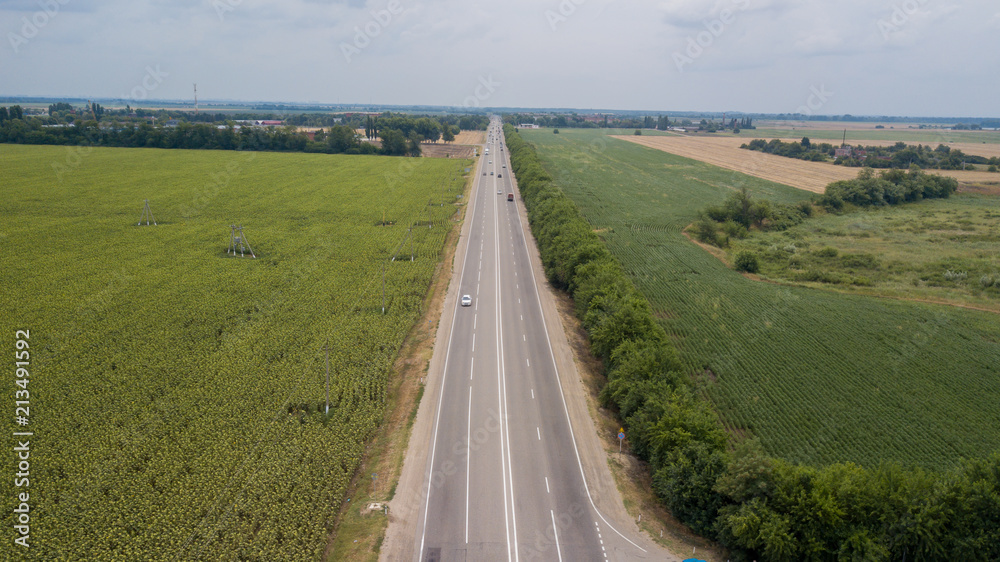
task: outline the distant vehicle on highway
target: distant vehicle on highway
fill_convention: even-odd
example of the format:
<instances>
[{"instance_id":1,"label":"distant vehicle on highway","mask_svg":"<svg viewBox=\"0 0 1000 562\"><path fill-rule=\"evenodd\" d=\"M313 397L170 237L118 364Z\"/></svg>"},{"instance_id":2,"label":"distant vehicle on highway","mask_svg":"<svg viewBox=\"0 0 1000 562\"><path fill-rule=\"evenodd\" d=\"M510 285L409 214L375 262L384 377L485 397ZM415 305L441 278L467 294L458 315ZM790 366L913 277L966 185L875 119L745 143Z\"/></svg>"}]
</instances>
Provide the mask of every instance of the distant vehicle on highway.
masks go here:
<instances>
[{"instance_id":1,"label":"distant vehicle on highway","mask_svg":"<svg viewBox=\"0 0 1000 562\"><path fill-rule=\"evenodd\" d=\"M514 201L514 197L513 193L508 193L507 196L507 201L511 202Z\"/></svg>"},{"instance_id":2,"label":"distant vehicle on highway","mask_svg":"<svg viewBox=\"0 0 1000 562\"><path fill-rule=\"evenodd\" d=\"M497 174L497 177L500 178L502 177L502 174Z\"/></svg>"},{"instance_id":3,"label":"distant vehicle on highway","mask_svg":"<svg viewBox=\"0 0 1000 562\"><path fill-rule=\"evenodd\" d=\"M472 302L472 297L469 295L463 295L461 299L461 306L465 307L470 306L471 306Z\"/></svg>"}]
</instances>

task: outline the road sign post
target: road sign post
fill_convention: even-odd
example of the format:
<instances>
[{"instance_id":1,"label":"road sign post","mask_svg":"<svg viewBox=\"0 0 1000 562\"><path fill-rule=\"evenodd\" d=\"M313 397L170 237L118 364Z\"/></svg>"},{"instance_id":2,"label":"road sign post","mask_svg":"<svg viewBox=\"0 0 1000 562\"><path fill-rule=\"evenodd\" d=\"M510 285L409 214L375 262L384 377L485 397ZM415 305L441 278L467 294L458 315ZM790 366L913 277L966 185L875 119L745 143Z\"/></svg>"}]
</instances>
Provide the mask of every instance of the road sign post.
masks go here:
<instances>
[{"instance_id":1,"label":"road sign post","mask_svg":"<svg viewBox=\"0 0 1000 562\"><path fill-rule=\"evenodd\" d=\"M623 428L620 428L618 435L619 443L619 452L621 455L622 449L622 442L625 438L625 434Z\"/></svg>"}]
</instances>

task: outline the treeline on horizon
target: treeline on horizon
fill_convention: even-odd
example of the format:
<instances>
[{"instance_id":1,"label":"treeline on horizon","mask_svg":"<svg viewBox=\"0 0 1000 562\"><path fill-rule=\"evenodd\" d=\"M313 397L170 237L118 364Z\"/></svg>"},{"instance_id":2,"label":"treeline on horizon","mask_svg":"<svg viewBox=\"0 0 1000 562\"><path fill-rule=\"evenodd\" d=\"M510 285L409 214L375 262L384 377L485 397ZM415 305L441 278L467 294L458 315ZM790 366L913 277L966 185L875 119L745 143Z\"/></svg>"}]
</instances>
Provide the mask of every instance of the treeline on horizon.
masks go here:
<instances>
[{"instance_id":1,"label":"treeline on horizon","mask_svg":"<svg viewBox=\"0 0 1000 562\"><path fill-rule=\"evenodd\" d=\"M623 116L604 114L601 119L595 121L593 116L585 116L573 113L574 114L565 114L537 115L531 114L507 114L503 116L503 122L516 128L519 124L534 124L541 127L554 128L639 128L665 130L672 126L680 126L680 121L671 122L668 116L664 115L650 116ZM685 120L684 123L690 125L691 121Z\"/></svg>"},{"instance_id":2,"label":"treeline on horizon","mask_svg":"<svg viewBox=\"0 0 1000 562\"><path fill-rule=\"evenodd\" d=\"M616 411L626 427L634 454L649 464L655 493L678 519L698 533L721 543L736 561L861 560L1000 560L1000 451L985 459L963 459L950 472L934 473L888 463L865 469L853 463L838 463L820 468L798 465L766 455L756 439L731 443L710 403L696 395L668 336L655 320L650 307L571 200L552 181L534 151L508 124L504 129L512 164L549 281L572 296L577 314L589 336L592 353L603 362L606 381L600 395L604 405Z\"/></svg>"},{"instance_id":3,"label":"treeline on horizon","mask_svg":"<svg viewBox=\"0 0 1000 562\"><path fill-rule=\"evenodd\" d=\"M986 157L966 154L960 150L941 144L934 148L920 144L913 146L901 141L889 146L851 146L851 155L836 158L833 163L847 167L864 167L886 169L890 168L905 170L915 166L921 169L960 170L969 164L975 164L991 166L990 171L996 171L1000 163L1000 157ZM791 141L755 139L743 144L741 148L800 160L824 162L836 157L837 147L830 143L812 143L807 136L800 141Z\"/></svg>"},{"instance_id":4,"label":"treeline on horizon","mask_svg":"<svg viewBox=\"0 0 1000 562\"><path fill-rule=\"evenodd\" d=\"M503 115L503 122L517 127L521 124L532 124L548 128L632 128L665 130L669 127L688 127L697 126L701 131L712 132L727 130L756 129L752 121L762 119L780 121L818 121L839 122L906 123L921 122L918 129L933 128L929 123L940 123L941 127L956 130L980 130L984 128L1000 128L1000 119L973 119L971 123L957 122L950 118L861 117L848 115L840 116L811 116L792 114L743 114L676 112L673 120L664 114L646 115L641 112L604 112L592 114L581 114L577 112L535 112L529 113L508 113Z\"/></svg>"},{"instance_id":5,"label":"treeline on horizon","mask_svg":"<svg viewBox=\"0 0 1000 562\"><path fill-rule=\"evenodd\" d=\"M487 116L457 115L432 117L386 113L376 116L358 114L349 116L304 115L285 117L283 126L264 127L238 124L231 115L160 111L157 124L137 114L142 110L109 110L95 103L78 112L67 104L51 104L48 116L27 116L20 106L0 107L0 143L126 147L310 152L315 153L376 154L400 156L420 156L422 142L452 141L460 130L484 130L489 122ZM371 132L368 140L380 139L381 148L363 140L355 131L361 127ZM306 133L296 130L300 126L326 127L316 132L311 140ZM163 118L177 113L185 119L168 126ZM244 120L266 120L267 116L247 114Z\"/></svg>"}]
</instances>

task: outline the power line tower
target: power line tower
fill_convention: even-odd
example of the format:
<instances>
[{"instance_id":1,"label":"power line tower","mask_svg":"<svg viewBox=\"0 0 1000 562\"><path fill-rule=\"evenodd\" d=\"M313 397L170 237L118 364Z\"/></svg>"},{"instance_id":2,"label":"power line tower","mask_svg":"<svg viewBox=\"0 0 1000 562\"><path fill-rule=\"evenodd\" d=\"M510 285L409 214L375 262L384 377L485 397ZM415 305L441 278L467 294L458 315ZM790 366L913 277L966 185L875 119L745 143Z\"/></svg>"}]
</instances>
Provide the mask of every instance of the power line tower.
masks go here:
<instances>
[{"instance_id":1,"label":"power line tower","mask_svg":"<svg viewBox=\"0 0 1000 562\"><path fill-rule=\"evenodd\" d=\"M198 112L197 90L197 85L198 84L194 83L194 110L196 115Z\"/></svg>"},{"instance_id":2,"label":"power line tower","mask_svg":"<svg viewBox=\"0 0 1000 562\"><path fill-rule=\"evenodd\" d=\"M150 220L152 219L153 225L157 225L150 208L149 204L148 199L144 199L144 207L140 221L136 224L141 226L144 219L145 221L145 225L149 225Z\"/></svg>"},{"instance_id":3,"label":"power line tower","mask_svg":"<svg viewBox=\"0 0 1000 562\"><path fill-rule=\"evenodd\" d=\"M241 257L245 257L245 253L249 253L255 260L256 257L250 245L243 232L243 227L240 225L230 225L231 231L231 238L229 248L226 253L235 256L238 250Z\"/></svg>"}]
</instances>

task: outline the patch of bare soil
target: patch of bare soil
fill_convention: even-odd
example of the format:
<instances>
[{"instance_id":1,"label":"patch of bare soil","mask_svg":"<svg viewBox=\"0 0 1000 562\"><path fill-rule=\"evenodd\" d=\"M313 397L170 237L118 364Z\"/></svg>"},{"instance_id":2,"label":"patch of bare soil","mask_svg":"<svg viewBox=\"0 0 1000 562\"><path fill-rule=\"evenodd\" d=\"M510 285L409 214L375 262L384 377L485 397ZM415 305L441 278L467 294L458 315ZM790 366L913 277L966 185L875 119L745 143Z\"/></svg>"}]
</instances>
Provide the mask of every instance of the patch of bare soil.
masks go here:
<instances>
[{"instance_id":1,"label":"patch of bare soil","mask_svg":"<svg viewBox=\"0 0 1000 562\"><path fill-rule=\"evenodd\" d=\"M475 147L471 146L452 143L444 143L442 142L434 143L425 142L421 144L421 154L423 157L438 158L449 158L472 159Z\"/></svg>"},{"instance_id":2,"label":"patch of bare soil","mask_svg":"<svg viewBox=\"0 0 1000 562\"><path fill-rule=\"evenodd\" d=\"M959 185L958 193L970 193L996 196L1000 196L1000 181L996 182L985 182L966 184Z\"/></svg>"}]
</instances>

